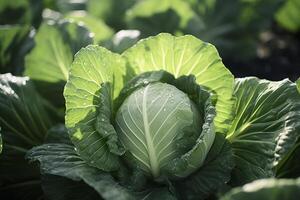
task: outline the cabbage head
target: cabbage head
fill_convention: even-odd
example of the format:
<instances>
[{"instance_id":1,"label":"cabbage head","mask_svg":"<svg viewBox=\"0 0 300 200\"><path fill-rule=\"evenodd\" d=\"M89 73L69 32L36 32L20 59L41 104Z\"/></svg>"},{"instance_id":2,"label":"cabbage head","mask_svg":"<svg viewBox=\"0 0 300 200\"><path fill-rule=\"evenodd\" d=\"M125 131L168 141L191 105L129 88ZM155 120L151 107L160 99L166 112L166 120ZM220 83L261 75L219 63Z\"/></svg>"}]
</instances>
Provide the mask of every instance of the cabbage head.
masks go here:
<instances>
[{"instance_id":1,"label":"cabbage head","mask_svg":"<svg viewBox=\"0 0 300 200\"><path fill-rule=\"evenodd\" d=\"M187 199L197 199L201 196L205 198L229 181L233 163L231 147L225 138L225 133L230 129L234 104L233 91L234 80L232 74L224 66L214 46L189 35L177 37L164 33L140 41L120 55L96 45L90 45L82 49L75 55L64 91L66 106L65 122L68 134L75 148L53 146L53 152L57 148L65 153L60 153L56 160L63 169L54 166L51 174L62 175L73 179L78 176L97 190L104 199L172 199L179 195ZM31 157L43 159L46 163L45 157L39 157L35 148ZM69 161L73 171L63 171ZM66 159L62 157L68 151L73 151ZM106 197L110 194L118 194L118 197ZM48 174L51 168L47 167Z\"/></svg>"}]
</instances>

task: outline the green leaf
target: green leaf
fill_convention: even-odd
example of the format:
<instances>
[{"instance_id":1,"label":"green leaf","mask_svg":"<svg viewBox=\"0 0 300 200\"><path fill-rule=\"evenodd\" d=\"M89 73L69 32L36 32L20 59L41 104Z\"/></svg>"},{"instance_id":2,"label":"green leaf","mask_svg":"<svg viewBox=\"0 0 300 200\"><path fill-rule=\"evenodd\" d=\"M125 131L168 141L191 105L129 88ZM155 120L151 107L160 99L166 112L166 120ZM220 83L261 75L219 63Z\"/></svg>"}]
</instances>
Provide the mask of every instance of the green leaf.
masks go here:
<instances>
[{"instance_id":1,"label":"green leaf","mask_svg":"<svg viewBox=\"0 0 300 200\"><path fill-rule=\"evenodd\" d=\"M97 192L83 182L73 181L69 179L63 177L51 175L44 175L42 180L43 190L46 197L50 200L66 200L70 199L77 200L88 200L101 199L101 198L97 193Z\"/></svg>"},{"instance_id":2,"label":"green leaf","mask_svg":"<svg viewBox=\"0 0 300 200\"><path fill-rule=\"evenodd\" d=\"M274 176L273 168L292 147L299 136L300 126L300 96L296 89L295 84L287 80L277 82L273 82L250 77L251 78L236 79L235 94L237 98L236 111L236 115L231 128L227 135L232 145L237 166L233 173L233 184L249 182L256 179L270 177Z\"/></svg>"},{"instance_id":3,"label":"green leaf","mask_svg":"<svg viewBox=\"0 0 300 200\"><path fill-rule=\"evenodd\" d=\"M42 10L43 6L43 2L39 0L18 0L12 1L6 0L2 0L0 3L0 24L26 24L30 25L32 24L36 27L38 26L41 20Z\"/></svg>"},{"instance_id":4,"label":"green leaf","mask_svg":"<svg viewBox=\"0 0 300 200\"><path fill-rule=\"evenodd\" d=\"M240 60L245 60L256 56L257 42L259 39L259 34L271 27L273 20L274 14L283 0L203 0L190 0L190 4L197 16L190 20L187 27L182 31L186 34L191 34L215 45L218 49L223 59Z\"/></svg>"},{"instance_id":5,"label":"green leaf","mask_svg":"<svg viewBox=\"0 0 300 200\"><path fill-rule=\"evenodd\" d=\"M125 13L128 9L134 5L134 3L138 1L139 0L127 0L123 1L117 0L91 0L87 1L86 9L88 13L92 15L105 21L109 26L114 28L116 30L120 30L125 29L127 28L125 22Z\"/></svg>"},{"instance_id":6,"label":"green leaf","mask_svg":"<svg viewBox=\"0 0 300 200\"><path fill-rule=\"evenodd\" d=\"M45 193L54 199L59 199L56 195L58 190L67 195L71 195L68 190L78 187L83 187L78 192L78 196L87 195L86 190L89 190L91 195L93 191L84 184L86 184L95 190L105 200L135 200L141 199L154 200L159 197L163 197L166 199L174 200L176 198L164 187L149 188L145 191L134 192L128 189L123 186L109 174L98 169L90 166L80 158L73 146L65 144L54 143L52 144L46 144L36 147L29 151L27 157L33 161L36 160L40 162L40 166L43 174L43 189L47 192ZM57 188L62 182L66 184L64 187ZM58 176L49 176L49 174ZM56 191L54 194L53 190ZM72 189L73 193L74 189Z\"/></svg>"},{"instance_id":7,"label":"green leaf","mask_svg":"<svg viewBox=\"0 0 300 200\"><path fill-rule=\"evenodd\" d=\"M229 143L222 134L216 134L215 140L212 146L202 167L197 171L184 179L179 181L175 184L176 188L181 196L185 199L198 199L200 200L205 199L211 194L215 193L222 186L226 184L230 179L231 171L234 166L233 154Z\"/></svg>"},{"instance_id":8,"label":"green leaf","mask_svg":"<svg viewBox=\"0 0 300 200\"><path fill-rule=\"evenodd\" d=\"M190 5L181 0L160 0L162 1L154 0L146 0L144 1L136 3L131 9L130 8L126 14L127 19L129 22L135 18L142 17L150 17L155 14L167 11L168 9L172 9L177 13L180 18L180 26L184 26L187 22L193 16L193 12L189 6ZM159 4L161 6L156 6Z\"/></svg>"},{"instance_id":9,"label":"green leaf","mask_svg":"<svg viewBox=\"0 0 300 200\"><path fill-rule=\"evenodd\" d=\"M97 19L97 18L86 13L81 11L75 11L68 14L67 14L66 18L75 20L77 22L82 22L94 35L94 40L99 44L104 41L110 38L113 34L113 30L108 26L100 19Z\"/></svg>"},{"instance_id":10,"label":"green leaf","mask_svg":"<svg viewBox=\"0 0 300 200\"><path fill-rule=\"evenodd\" d=\"M74 146L63 144L53 143L55 144L46 144L34 148L26 155L30 159L39 161L42 173L43 173L61 176L71 179L75 181L83 181L91 187L95 189L104 199L111 200L120 200L133 199L133 198L127 189L119 185L110 174L102 171L94 167L89 166L87 163L80 158L75 150Z\"/></svg>"},{"instance_id":11,"label":"green leaf","mask_svg":"<svg viewBox=\"0 0 300 200\"><path fill-rule=\"evenodd\" d=\"M283 27L288 30L292 32L296 32L300 30L300 15L299 11L300 7L300 2L296 0L287 0L283 6L278 10L275 16L278 23Z\"/></svg>"},{"instance_id":12,"label":"green leaf","mask_svg":"<svg viewBox=\"0 0 300 200\"><path fill-rule=\"evenodd\" d=\"M131 8L126 12L126 21L130 29L135 29L142 30L143 37L148 36L155 35L162 32L166 32L174 34L178 32L182 27L186 26L187 22L195 15L189 4L184 1L180 0L145 0L137 3Z\"/></svg>"},{"instance_id":13,"label":"green leaf","mask_svg":"<svg viewBox=\"0 0 300 200\"><path fill-rule=\"evenodd\" d=\"M18 199L22 198L26 199L34 199L34 197L41 195L39 176L39 171L36 165L29 164L24 158L26 151L32 147L41 144L44 140L47 130L55 122L50 117L50 111L44 106L42 98L38 95L28 77L16 77L9 74L2 74L0 77L0 117L1 131L3 142L3 150L0 156L0 193Z\"/></svg>"},{"instance_id":14,"label":"green leaf","mask_svg":"<svg viewBox=\"0 0 300 200\"><path fill-rule=\"evenodd\" d=\"M29 76L31 79L53 83L61 81L66 81L68 78L68 71L71 65L73 59L73 55L82 47L92 43L92 38L89 36L90 32L84 27L74 23L63 21L64 22L52 23L54 22L43 23L39 29L35 37L35 42L36 44L32 51L26 57L26 67L25 74Z\"/></svg>"},{"instance_id":15,"label":"green leaf","mask_svg":"<svg viewBox=\"0 0 300 200\"><path fill-rule=\"evenodd\" d=\"M300 163L299 159L300 155L300 138L298 138L298 140L294 146L292 148L287 154L286 156L282 158L276 167L276 177L279 178L295 178L300 177Z\"/></svg>"},{"instance_id":16,"label":"green leaf","mask_svg":"<svg viewBox=\"0 0 300 200\"><path fill-rule=\"evenodd\" d=\"M16 73L22 71L19 69L21 64L22 65L20 60L25 57L23 56L25 55L20 55L20 50L23 43L29 32L29 26L13 25L7 25L3 26L0 26L0 39L1 43L0 48L0 72L2 73L9 72Z\"/></svg>"},{"instance_id":17,"label":"green leaf","mask_svg":"<svg viewBox=\"0 0 300 200\"><path fill-rule=\"evenodd\" d=\"M50 21L50 22L42 24L35 37L35 46L30 53L26 56L25 63L25 70L24 74L30 77L36 84L38 91L44 96L56 105L61 106L64 104L62 93L64 85L68 77L68 72L73 60L73 56L80 48L92 43L93 43L90 32L84 27L74 22L62 21L56 22Z\"/></svg>"},{"instance_id":18,"label":"green leaf","mask_svg":"<svg viewBox=\"0 0 300 200\"><path fill-rule=\"evenodd\" d=\"M118 32L111 38L111 39L104 42L103 45L105 47L109 49L114 52L118 53L122 53L123 52L127 49L135 44L140 38L141 32L137 30L122 30Z\"/></svg>"},{"instance_id":19,"label":"green leaf","mask_svg":"<svg viewBox=\"0 0 300 200\"><path fill-rule=\"evenodd\" d=\"M255 200L259 199L270 200L283 200L281 199L298 200L300 193L300 179L265 179L263 180L258 180L245 185L242 187L235 188L219 199L222 200Z\"/></svg>"},{"instance_id":20,"label":"green leaf","mask_svg":"<svg viewBox=\"0 0 300 200\"><path fill-rule=\"evenodd\" d=\"M1 126L0 129L0 155L2 153L3 145L2 137L1 132Z\"/></svg>"},{"instance_id":21,"label":"green leaf","mask_svg":"<svg viewBox=\"0 0 300 200\"><path fill-rule=\"evenodd\" d=\"M212 95L207 91L201 87L197 84L195 76L192 75L188 76L182 76L175 80L174 85L179 89L189 96L190 99L196 104L196 108L201 114L202 119L195 121L203 126L199 129L195 129L200 133L198 138L193 138L191 133L185 133L176 138L175 142L177 149L181 148L186 149L189 143L193 140L194 146L185 153L180 159L176 158L176 161L168 164L170 166L174 169L173 173L177 176L185 177L198 169L202 166L206 159L209 151L210 150L215 138L215 127L213 121L216 115L216 110L212 101Z\"/></svg>"},{"instance_id":22,"label":"green leaf","mask_svg":"<svg viewBox=\"0 0 300 200\"><path fill-rule=\"evenodd\" d=\"M53 125L53 121L50 117L49 112L44 106L43 101L36 91L32 83L30 82L28 77L16 77L9 74L2 74L0 77L0 105L1 111L0 118L1 126L4 132L8 131L14 134L14 137L20 138L24 143L28 145L32 145L41 144L49 127Z\"/></svg>"},{"instance_id":23,"label":"green leaf","mask_svg":"<svg viewBox=\"0 0 300 200\"><path fill-rule=\"evenodd\" d=\"M45 143L59 143L68 144L72 144L69 137L68 132L65 126L66 125L61 124L57 124L49 129L45 138Z\"/></svg>"},{"instance_id":24,"label":"green leaf","mask_svg":"<svg viewBox=\"0 0 300 200\"><path fill-rule=\"evenodd\" d=\"M48 174L43 174L41 177L43 191L48 200L54 200L69 200L67 199L90 200L97 199L101 198L97 192L83 181L75 181L71 179L61 176L54 175ZM48 144L51 143L59 143L63 144L72 145L72 144L69 138L68 132L66 128L63 124L59 124L54 126L48 131L47 136L44 142Z\"/></svg>"},{"instance_id":25,"label":"green leaf","mask_svg":"<svg viewBox=\"0 0 300 200\"><path fill-rule=\"evenodd\" d=\"M91 200L102 199L100 195L91 187L86 184L85 182L81 181L74 181L70 179L60 176L46 174L42 176L42 186L45 197L49 200Z\"/></svg>"},{"instance_id":26,"label":"green leaf","mask_svg":"<svg viewBox=\"0 0 300 200\"><path fill-rule=\"evenodd\" d=\"M298 78L297 82L296 80L297 88L300 94L300 78Z\"/></svg>"},{"instance_id":27,"label":"green leaf","mask_svg":"<svg viewBox=\"0 0 300 200\"><path fill-rule=\"evenodd\" d=\"M170 200L177 200L177 199L174 195L173 196L167 188L158 188L150 190L150 192L147 192L143 195L135 196L139 199L148 200L155 200L159 199Z\"/></svg>"},{"instance_id":28,"label":"green leaf","mask_svg":"<svg viewBox=\"0 0 300 200\"><path fill-rule=\"evenodd\" d=\"M169 34L159 34L159 35L142 40L135 45L124 52L122 56L126 58L129 64L133 69L136 74L149 71L160 70L164 70L172 74L177 78L182 75L194 75L198 84L203 86L211 92L215 94L215 99L217 99L216 107L217 115L214 122L215 122L216 132L225 133L230 125L232 116L234 102L232 97L233 89L233 77L223 64L219 56L217 51L213 45L204 42L190 35L179 37L175 37Z\"/></svg>"},{"instance_id":29,"label":"green leaf","mask_svg":"<svg viewBox=\"0 0 300 200\"><path fill-rule=\"evenodd\" d=\"M36 160L40 161L42 174L42 185L45 195L50 199L60 199L58 198L68 199L72 197L72 199L94 199L100 196L104 199L109 200L127 200L142 199L155 200L159 195L167 199L174 199L174 197L166 187L147 187L146 190L136 192L128 189L132 183L126 182L126 187L122 186L123 182L119 182L109 174L91 166L80 157L68 137L67 131L63 125L57 125L49 130L46 144L34 148L28 152L27 157L32 161Z\"/></svg>"},{"instance_id":30,"label":"green leaf","mask_svg":"<svg viewBox=\"0 0 300 200\"><path fill-rule=\"evenodd\" d=\"M34 199L42 195L42 192L40 184L39 170L38 166L33 164L29 164L24 158L25 152L31 147L12 132L2 131L3 146L3 150L0 156L0 198L7 199L25 199L29 200Z\"/></svg>"},{"instance_id":31,"label":"green leaf","mask_svg":"<svg viewBox=\"0 0 300 200\"><path fill-rule=\"evenodd\" d=\"M241 9L241 1L229 0L191 0L191 6L197 14L194 18L190 20L184 31L185 34L191 34L200 38L205 41L211 42L213 44L218 48L222 57L224 56L229 57L237 54L232 54L233 50L239 49L239 56L235 56L235 59L239 58L241 54L244 55L249 51L249 48L238 48L235 46L242 46L239 44L249 36L242 30L238 30L238 34L233 34L239 27L237 24L237 16L239 16ZM245 42L241 44L245 46ZM241 35L242 39L239 37Z\"/></svg>"},{"instance_id":32,"label":"green leaf","mask_svg":"<svg viewBox=\"0 0 300 200\"><path fill-rule=\"evenodd\" d=\"M70 76L65 88L64 94L66 101L66 125L69 130L70 137L77 148L81 156L92 165L106 171L116 170L118 167L118 155L122 153L117 143L116 134L112 125L111 119L112 111L112 99L118 96L119 92L123 86L123 82L127 82L127 76L131 75L125 72L125 63L121 56L113 53L101 47L91 45L80 50L76 55L70 71Z\"/></svg>"},{"instance_id":33,"label":"green leaf","mask_svg":"<svg viewBox=\"0 0 300 200\"><path fill-rule=\"evenodd\" d=\"M59 11L59 12L64 14L65 13L71 12L75 10L85 10L87 2L87 0L76 1L70 0L44 0L43 3L44 3L44 7L49 8L53 10Z\"/></svg>"}]
</instances>

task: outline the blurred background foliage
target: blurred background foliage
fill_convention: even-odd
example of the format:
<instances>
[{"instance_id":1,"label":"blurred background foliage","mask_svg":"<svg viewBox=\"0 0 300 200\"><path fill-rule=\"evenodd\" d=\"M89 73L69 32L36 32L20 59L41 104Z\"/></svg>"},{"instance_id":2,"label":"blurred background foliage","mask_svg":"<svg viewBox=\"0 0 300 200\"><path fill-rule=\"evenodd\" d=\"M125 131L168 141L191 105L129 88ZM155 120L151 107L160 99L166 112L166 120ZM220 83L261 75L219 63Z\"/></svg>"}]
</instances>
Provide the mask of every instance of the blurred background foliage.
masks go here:
<instances>
[{"instance_id":1,"label":"blurred background foliage","mask_svg":"<svg viewBox=\"0 0 300 200\"><path fill-rule=\"evenodd\" d=\"M216 46L220 53L226 66L238 77L248 76L252 75L273 80L277 80L287 77L294 80L300 75L300 65L298 61L300 41L299 37L300 23L300 1L296 0L75 0L1 0L0 5L0 67L1 73L10 72L16 75L22 75L25 68L24 56L35 48L40 49L43 41L34 40L35 36L43 34L39 28L49 21L62 23L58 21L70 21L86 28L92 35L94 43L102 45L116 52L121 52L135 43L139 39L163 32L168 32L176 35L191 34ZM53 37L52 33L48 33L46 37Z\"/></svg>"}]
</instances>

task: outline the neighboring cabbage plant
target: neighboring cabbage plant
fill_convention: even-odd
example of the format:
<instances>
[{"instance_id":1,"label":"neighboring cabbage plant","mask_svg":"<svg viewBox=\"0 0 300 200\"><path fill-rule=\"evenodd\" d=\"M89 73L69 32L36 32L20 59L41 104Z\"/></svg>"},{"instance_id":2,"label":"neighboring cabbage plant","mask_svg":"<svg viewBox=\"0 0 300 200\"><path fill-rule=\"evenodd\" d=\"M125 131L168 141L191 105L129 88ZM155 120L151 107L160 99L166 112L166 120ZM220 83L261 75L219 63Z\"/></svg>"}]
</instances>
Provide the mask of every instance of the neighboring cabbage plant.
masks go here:
<instances>
[{"instance_id":1,"label":"neighboring cabbage plant","mask_svg":"<svg viewBox=\"0 0 300 200\"><path fill-rule=\"evenodd\" d=\"M26 155L32 160L40 161L44 193L50 199L79 199L98 199L116 200L130 199L216 199L218 195L232 187L263 178L272 178L281 174L298 174L294 171L286 172L286 166L290 166L297 154L293 153L299 141L300 125L300 97L296 84L288 80L274 82L251 77L235 79L223 64L214 46L189 35L177 37L163 33L156 36L143 39L119 55L96 45L89 45L81 49L75 56L69 71L64 91L66 106L65 124L53 128L47 133L46 144L34 148Z\"/></svg>"}]
</instances>

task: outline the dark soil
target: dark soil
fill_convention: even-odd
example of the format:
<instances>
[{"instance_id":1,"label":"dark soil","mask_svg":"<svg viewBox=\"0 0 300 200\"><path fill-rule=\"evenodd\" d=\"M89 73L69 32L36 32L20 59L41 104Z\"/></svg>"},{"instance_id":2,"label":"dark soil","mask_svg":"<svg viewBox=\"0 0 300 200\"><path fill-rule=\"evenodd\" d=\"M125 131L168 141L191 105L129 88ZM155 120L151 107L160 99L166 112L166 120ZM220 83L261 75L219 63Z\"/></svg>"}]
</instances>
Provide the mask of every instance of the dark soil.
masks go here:
<instances>
[{"instance_id":1,"label":"dark soil","mask_svg":"<svg viewBox=\"0 0 300 200\"><path fill-rule=\"evenodd\" d=\"M257 55L256 57L248 61L238 61L224 60L225 65L227 66L236 77L255 76L264 79L275 80L281 80L285 78L288 78L293 81L297 80L300 76L300 33L294 34L281 29L277 25L273 25L271 32L265 32L260 35L260 43L256 53Z\"/></svg>"}]
</instances>

